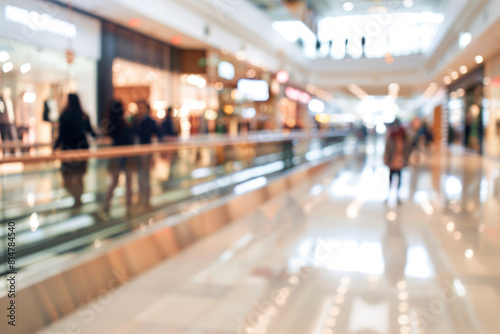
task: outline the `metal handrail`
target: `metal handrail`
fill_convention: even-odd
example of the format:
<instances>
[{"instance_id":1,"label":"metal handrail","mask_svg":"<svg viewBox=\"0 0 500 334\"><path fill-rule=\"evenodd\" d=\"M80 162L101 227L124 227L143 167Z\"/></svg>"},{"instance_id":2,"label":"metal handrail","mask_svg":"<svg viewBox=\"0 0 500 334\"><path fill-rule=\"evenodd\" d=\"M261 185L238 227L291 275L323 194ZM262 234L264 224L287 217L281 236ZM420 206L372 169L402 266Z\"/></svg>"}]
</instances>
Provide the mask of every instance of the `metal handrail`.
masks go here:
<instances>
[{"instance_id":1,"label":"metal handrail","mask_svg":"<svg viewBox=\"0 0 500 334\"><path fill-rule=\"evenodd\" d=\"M246 144L261 144L286 142L301 139L326 138L346 136L352 132L348 130L342 131L303 132L277 133L260 133L243 136L232 136L226 135L222 137L211 135L197 137L185 140L176 138L167 140L166 142L142 145L122 146L107 147L94 149L55 151L50 155L46 155L32 156L28 155L22 156L12 156L0 158L0 164L5 163L35 163L55 161L67 162L88 160L93 158L102 159L139 156L176 151L179 149L200 148L211 148L221 146L232 146Z\"/></svg>"}]
</instances>

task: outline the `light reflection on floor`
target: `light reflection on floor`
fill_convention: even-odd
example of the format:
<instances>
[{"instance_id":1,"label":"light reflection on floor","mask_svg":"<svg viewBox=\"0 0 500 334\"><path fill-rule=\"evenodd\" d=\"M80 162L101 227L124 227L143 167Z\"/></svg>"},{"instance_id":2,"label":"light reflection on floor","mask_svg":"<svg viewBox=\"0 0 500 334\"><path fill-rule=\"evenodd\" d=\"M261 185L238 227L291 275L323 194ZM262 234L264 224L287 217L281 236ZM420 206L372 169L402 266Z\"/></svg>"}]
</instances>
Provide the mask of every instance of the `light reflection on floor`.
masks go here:
<instances>
[{"instance_id":1,"label":"light reflection on floor","mask_svg":"<svg viewBox=\"0 0 500 334\"><path fill-rule=\"evenodd\" d=\"M117 302L109 305L94 323L81 325L90 333L196 333L225 334L247 333L294 334L363 334L367 333L390 334L454 334L497 333L500 326L500 240L498 217L500 188L498 164L471 156L442 154L430 160L428 165L416 166L403 173L402 204L384 201L390 194L388 187L388 173L382 163L383 142L373 141L367 144L364 154L352 154L336 164L323 176L285 195L284 200L274 199L269 208L248 217L211 236L132 283L115 299L124 301L127 295L143 298L146 302L138 306ZM68 321L83 322L76 314L50 328L57 331ZM276 212L271 224L261 224L263 212ZM119 317L120 311L135 316Z\"/></svg>"}]
</instances>

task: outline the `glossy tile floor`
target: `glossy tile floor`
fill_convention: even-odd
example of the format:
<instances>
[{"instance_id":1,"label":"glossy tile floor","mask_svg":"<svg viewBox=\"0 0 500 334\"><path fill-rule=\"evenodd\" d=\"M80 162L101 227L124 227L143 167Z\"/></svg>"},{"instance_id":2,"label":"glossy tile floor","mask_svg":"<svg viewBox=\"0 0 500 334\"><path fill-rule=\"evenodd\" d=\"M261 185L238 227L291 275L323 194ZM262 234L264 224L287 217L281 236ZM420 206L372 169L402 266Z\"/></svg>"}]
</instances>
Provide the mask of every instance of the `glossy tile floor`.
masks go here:
<instances>
[{"instance_id":1,"label":"glossy tile floor","mask_svg":"<svg viewBox=\"0 0 500 334\"><path fill-rule=\"evenodd\" d=\"M101 298L40 333L171 333L202 334L269 333L273 334L392 333L448 333L453 334L500 333L500 271L499 208L500 180L499 163L458 152L436 155L420 166L408 169L403 175L401 192L402 204L398 206L388 186L388 172L382 163L383 142L369 142L362 153L344 157L332 164L325 174L315 180L307 180L294 191L273 200L253 214L227 227L115 291L104 293Z\"/></svg>"}]
</instances>

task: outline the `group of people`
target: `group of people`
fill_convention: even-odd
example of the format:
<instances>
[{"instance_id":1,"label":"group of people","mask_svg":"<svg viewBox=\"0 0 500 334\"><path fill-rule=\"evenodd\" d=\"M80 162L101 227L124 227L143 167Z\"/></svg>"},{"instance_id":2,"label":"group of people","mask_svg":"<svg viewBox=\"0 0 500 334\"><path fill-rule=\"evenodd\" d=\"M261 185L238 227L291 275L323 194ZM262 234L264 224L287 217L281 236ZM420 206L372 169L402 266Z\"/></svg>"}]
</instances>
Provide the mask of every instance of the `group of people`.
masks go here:
<instances>
[{"instance_id":1,"label":"group of people","mask_svg":"<svg viewBox=\"0 0 500 334\"><path fill-rule=\"evenodd\" d=\"M429 147L433 140L433 137L426 123L416 119L414 123L414 136L409 136L404 128L397 118L389 127L384 156L384 162L390 169L389 180L390 187L391 189L396 181L395 179L397 176L397 190L396 194L398 203L400 205L399 192L402 182L401 171L410 164L410 155L420 149Z\"/></svg>"},{"instance_id":2,"label":"group of people","mask_svg":"<svg viewBox=\"0 0 500 334\"><path fill-rule=\"evenodd\" d=\"M59 120L60 131L53 149L71 150L75 152L75 157L71 161L67 161L62 164L61 170L63 177L64 186L75 199L74 207L78 208L82 205L81 198L84 189L83 178L87 170L87 161L78 157L78 150L89 148L88 136L96 138L97 134L92 128L89 117L82 109L79 97L75 94L69 94L68 103ZM168 109L166 117L160 127L155 120L150 117L150 107L147 101L142 99L137 102L138 112L132 117L127 117L123 104L118 100L111 101L108 109L107 122L104 122L103 134L107 135L112 138L115 147L137 144L151 144L154 136L160 141L165 137L176 137L177 133L174 125L172 108ZM111 183L106 193L103 210L105 213L109 212L114 191L118 184L120 173L124 172L126 181L126 202L127 210L130 210L132 203L132 173L137 172L139 184L139 205L145 209L149 209L151 192L150 185L150 169L152 161L151 155L135 157L123 157L110 160L109 169L111 176Z\"/></svg>"}]
</instances>

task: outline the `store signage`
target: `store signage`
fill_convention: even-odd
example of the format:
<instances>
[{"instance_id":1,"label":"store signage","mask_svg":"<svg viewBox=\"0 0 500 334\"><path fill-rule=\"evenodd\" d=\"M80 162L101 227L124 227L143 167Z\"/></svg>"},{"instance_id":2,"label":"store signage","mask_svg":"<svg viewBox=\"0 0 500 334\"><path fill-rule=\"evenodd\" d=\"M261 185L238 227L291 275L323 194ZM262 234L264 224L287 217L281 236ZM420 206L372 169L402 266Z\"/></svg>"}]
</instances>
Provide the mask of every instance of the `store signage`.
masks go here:
<instances>
[{"instance_id":1,"label":"store signage","mask_svg":"<svg viewBox=\"0 0 500 334\"><path fill-rule=\"evenodd\" d=\"M287 87L285 90L285 94L287 98L291 99L291 100L300 102L304 104L308 104L311 100L311 95L307 93L292 87Z\"/></svg>"},{"instance_id":2,"label":"store signage","mask_svg":"<svg viewBox=\"0 0 500 334\"><path fill-rule=\"evenodd\" d=\"M221 61L218 66L218 76L224 79L228 80L232 80L235 76L235 70L234 65L226 61Z\"/></svg>"},{"instance_id":3,"label":"store signage","mask_svg":"<svg viewBox=\"0 0 500 334\"><path fill-rule=\"evenodd\" d=\"M242 79L238 81L237 88L244 98L255 101L267 101L269 98L269 85L267 81L261 80Z\"/></svg>"},{"instance_id":4,"label":"store signage","mask_svg":"<svg viewBox=\"0 0 500 334\"><path fill-rule=\"evenodd\" d=\"M7 21L18 23L28 27L33 31L48 32L72 39L76 38L77 34L77 30L75 25L65 21L57 19L47 14L42 14L17 7L9 5L5 7L5 17Z\"/></svg>"}]
</instances>

